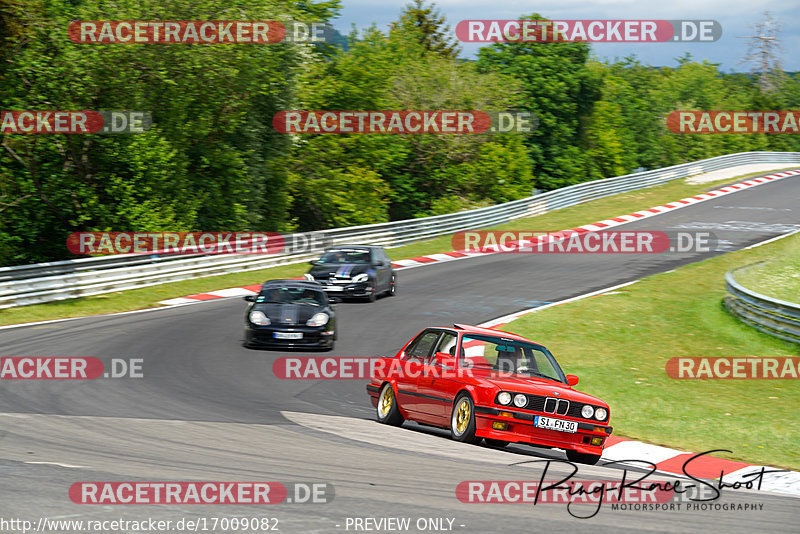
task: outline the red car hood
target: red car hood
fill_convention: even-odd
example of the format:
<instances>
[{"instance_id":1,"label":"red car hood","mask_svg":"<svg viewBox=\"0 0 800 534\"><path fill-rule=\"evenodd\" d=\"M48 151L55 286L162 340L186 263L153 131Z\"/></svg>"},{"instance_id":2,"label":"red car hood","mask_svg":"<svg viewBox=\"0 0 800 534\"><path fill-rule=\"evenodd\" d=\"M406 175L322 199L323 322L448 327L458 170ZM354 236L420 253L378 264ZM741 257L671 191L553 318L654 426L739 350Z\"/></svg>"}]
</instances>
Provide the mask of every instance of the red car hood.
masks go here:
<instances>
[{"instance_id":1,"label":"red car hood","mask_svg":"<svg viewBox=\"0 0 800 534\"><path fill-rule=\"evenodd\" d=\"M513 378L497 377L489 374L482 379L492 384L505 391L550 397L554 396L568 400L608 407L607 403L595 397L576 390L565 384L540 378L516 374Z\"/></svg>"}]
</instances>

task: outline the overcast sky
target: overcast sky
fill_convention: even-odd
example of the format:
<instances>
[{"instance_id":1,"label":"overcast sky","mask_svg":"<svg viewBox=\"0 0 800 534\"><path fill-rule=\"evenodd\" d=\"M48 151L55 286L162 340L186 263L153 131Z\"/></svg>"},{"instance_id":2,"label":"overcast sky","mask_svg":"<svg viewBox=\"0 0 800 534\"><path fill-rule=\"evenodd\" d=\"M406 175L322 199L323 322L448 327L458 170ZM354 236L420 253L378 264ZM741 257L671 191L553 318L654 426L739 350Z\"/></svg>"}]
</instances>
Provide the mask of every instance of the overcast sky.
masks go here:
<instances>
[{"instance_id":1,"label":"overcast sky","mask_svg":"<svg viewBox=\"0 0 800 534\"><path fill-rule=\"evenodd\" d=\"M784 70L800 72L800 0L658 0L541 0L536 2L515 0L438 0L436 5L447 20L453 31L458 21L470 19L517 19L521 16L535 12L550 19L581 19L585 20L620 19L672 20L691 19L714 20L722 25L722 39L712 43L592 43L592 51L595 56L612 60L634 54L644 63L656 66L676 66L675 59L688 52L699 61L706 59L719 65L724 72L749 71L751 66L739 63L747 53L749 40L736 37L754 34L751 25L763 19L765 9L781 24L781 47L780 58ZM359 28L364 28L375 22L382 30L399 17L400 12L410 0L343 0L341 16L333 24L342 33L348 34L353 23ZM486 44L462 43L462 56L473 58L478 48Z\"/></svg>"}]
</instances>

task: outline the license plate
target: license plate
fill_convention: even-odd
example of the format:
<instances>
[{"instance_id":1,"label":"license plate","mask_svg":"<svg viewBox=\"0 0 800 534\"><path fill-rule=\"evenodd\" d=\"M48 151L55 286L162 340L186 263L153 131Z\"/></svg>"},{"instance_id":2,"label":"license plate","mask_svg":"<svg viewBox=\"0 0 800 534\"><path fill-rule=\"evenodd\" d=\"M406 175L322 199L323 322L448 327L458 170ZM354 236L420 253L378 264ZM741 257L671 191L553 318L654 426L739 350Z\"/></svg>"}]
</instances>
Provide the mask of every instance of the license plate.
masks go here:
<instances>
[{"instance_id":1,"label":"license plate","mask_svg":"<svg viewBox=\"0 0 800 534\"><path fill-rule=\"evenodd\" d=\"M303 335L302 333L275 332L273 336L277 339L295 340L302 339Z\"/></svg>"},{"instance_id":2,"label":"license plate","mask_svg":"<svg viewBox=\"0 0 800 534\"><path fill-rule=\"evenodd\" d=\"M333 292L339 291L343 291L344 288L340 286L328 286L324 287L325 292L326 291L335 291Z\"/></svg>"},{"instance_id":3,"label":"license plate","mask_svg":"<svg viewBox=\"0 0 800 534\"><path fill-rule=\"evenodd\" d=\"M573 421L569 421L540 416L535 416L534 425L539 428L559 431L573 433L577 432L578 423Z\"/></svg>"}]
</instances>

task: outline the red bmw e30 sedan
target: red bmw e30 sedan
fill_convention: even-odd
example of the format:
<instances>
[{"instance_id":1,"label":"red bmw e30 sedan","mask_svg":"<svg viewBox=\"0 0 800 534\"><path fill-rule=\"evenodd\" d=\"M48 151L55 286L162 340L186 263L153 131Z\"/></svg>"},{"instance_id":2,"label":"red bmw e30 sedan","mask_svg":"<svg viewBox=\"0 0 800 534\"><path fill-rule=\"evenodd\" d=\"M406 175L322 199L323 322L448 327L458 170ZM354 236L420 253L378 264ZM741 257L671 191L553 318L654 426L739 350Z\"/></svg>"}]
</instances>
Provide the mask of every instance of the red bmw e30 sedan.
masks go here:
<instances>
[{"instance_id":1,"label":"red bmw e30 sedan","mask_svg":"<svg viewBox=\"0 0 800 534\"><path fill-rule=\"evenodd\" d=\"M545 347L512 333L467 325L456 324L452 327L427 327L405 345L394 357L380 359L375 366L367 390L381 423L399 426L406 420L449 429L453 440L478 444L484 438L489 445L504 446L511 442L564 449L570 461L594 464L600 459L606 441L611 432L609 406L600 399L572 389L579 382L576 375L565 375L553 356Z\"/></svg>"}]
</instances>

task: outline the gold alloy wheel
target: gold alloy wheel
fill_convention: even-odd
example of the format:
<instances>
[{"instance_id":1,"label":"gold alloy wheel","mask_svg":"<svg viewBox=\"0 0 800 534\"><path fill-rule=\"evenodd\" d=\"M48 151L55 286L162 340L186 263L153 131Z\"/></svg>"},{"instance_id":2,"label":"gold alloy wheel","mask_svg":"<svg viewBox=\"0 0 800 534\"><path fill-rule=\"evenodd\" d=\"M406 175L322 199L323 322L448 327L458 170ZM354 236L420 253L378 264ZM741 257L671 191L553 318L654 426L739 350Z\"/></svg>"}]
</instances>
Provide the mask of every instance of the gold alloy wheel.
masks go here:
<instances>
[{"instance_id":1,"label":"gold alloy wheel","mask_svg":"<svg viewBox=\"0 0 800 534\"><path fill-rule=\"evenodd\" d=\"M458 405L455 417L455 428L458 434L459 435L463 434L466 430L470 420L470 405L468 400L465 397Z\"/></svg>"},{"instance_id":2,"label":"gold alloy wheel","mask_svg":"<svg viewBox=\"0 0 800 534\"><path fill-rule=\"evenodd\" d=\"M391 386L387 385L384 389L380 399L379 407L379 411L381 418L385 418L389 413L391 409L393 402L394 395L393 394L393 390Z\"/></svg>"}]
</instances>

